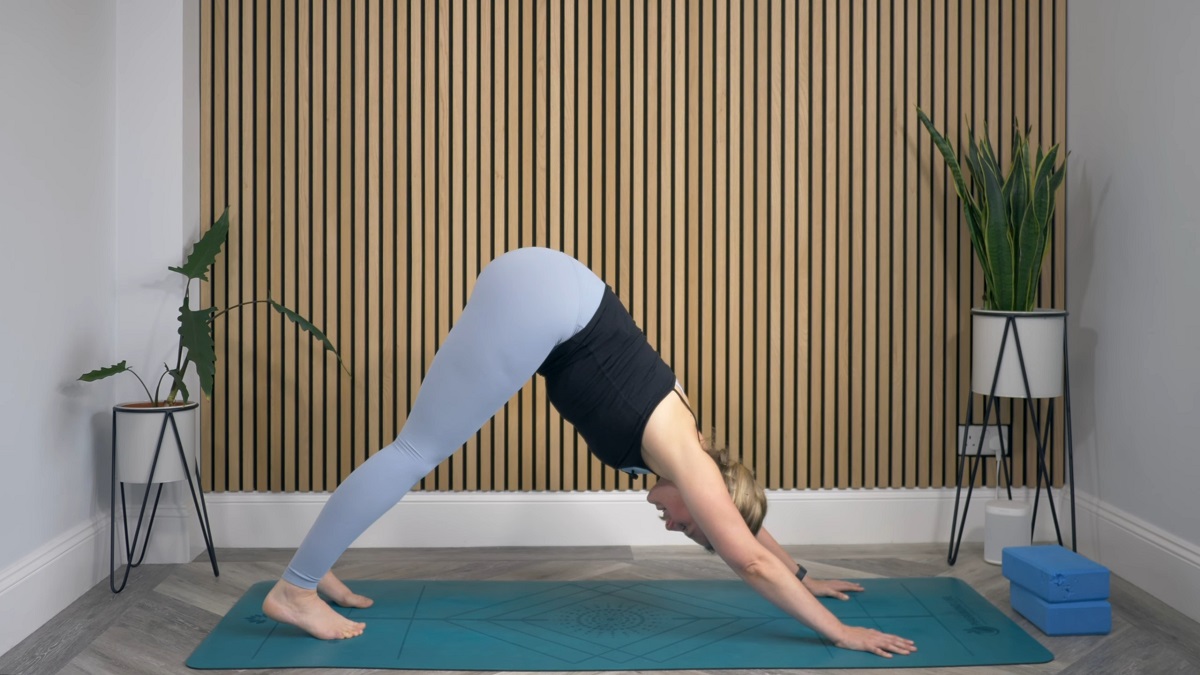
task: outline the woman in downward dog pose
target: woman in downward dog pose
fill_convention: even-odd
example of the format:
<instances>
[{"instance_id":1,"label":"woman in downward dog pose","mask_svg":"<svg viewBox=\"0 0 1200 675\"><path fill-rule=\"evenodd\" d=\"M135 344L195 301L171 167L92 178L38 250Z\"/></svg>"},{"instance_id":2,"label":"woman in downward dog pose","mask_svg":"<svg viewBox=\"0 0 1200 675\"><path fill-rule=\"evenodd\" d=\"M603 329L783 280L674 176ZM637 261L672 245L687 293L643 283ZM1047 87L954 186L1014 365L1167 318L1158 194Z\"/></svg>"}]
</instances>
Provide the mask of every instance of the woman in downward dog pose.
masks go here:
<instances>
[{"instance_id":1,"label":"woman in downward dog pose","mask_svg":"<svg viewBox=\"0 0 1200 675\"><path fill-rule=\"evenodd\" d=\"M803 571L761 525L766 511L765 495L746 466L705 449L693 414L673 373L657 354L613 292L584 265L566 254L543 248L526 248L504 254L483 269L466 307L433 360L398 438L354 471L332 495L281 578L263 602L263 612L272 619L297 626L319 639L341 639L361 635L365 625L338 614L318 595L318 591L342 607L368 607L373 601L352 592L329 571L343 551L420 480L477 432L537 372L545 377L550 401L583 436L590 451L606 464L631 473L654 473L660 478L647 495L670 530L679 531L722 558L735 573L765 598L839 647L888 656L916 651L912 641L872 629L845 625L813 596L846 597L843 592L863 590L855 583L806 579Z\"/></svg>"}]
</instances>

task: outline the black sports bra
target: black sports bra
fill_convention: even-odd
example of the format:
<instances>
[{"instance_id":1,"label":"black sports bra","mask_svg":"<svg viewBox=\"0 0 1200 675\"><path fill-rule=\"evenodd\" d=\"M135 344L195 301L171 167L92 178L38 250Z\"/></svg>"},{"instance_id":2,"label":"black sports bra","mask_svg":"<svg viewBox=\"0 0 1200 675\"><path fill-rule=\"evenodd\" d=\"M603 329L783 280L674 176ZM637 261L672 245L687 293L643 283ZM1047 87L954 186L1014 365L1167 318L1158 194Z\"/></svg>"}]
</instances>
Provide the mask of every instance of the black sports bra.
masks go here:
<instances>
[{"instance_id":1,"label":"black sports bra","mask_svg":"<svg viewBox=\"0 0 1200 675\"><path fill-rule=\"evenodd\" d=\"M537 371L545 377L550 401L565 419L573 424L588 445L589 450L604 464L633 474L650 473L641 455L642 436L651 413L671 391L676 391L677 380L669 367L650 345L645 335L611 289L607 287L601 302L589 323L573 337L554 348Z\"/></svg>"}]
</instances>

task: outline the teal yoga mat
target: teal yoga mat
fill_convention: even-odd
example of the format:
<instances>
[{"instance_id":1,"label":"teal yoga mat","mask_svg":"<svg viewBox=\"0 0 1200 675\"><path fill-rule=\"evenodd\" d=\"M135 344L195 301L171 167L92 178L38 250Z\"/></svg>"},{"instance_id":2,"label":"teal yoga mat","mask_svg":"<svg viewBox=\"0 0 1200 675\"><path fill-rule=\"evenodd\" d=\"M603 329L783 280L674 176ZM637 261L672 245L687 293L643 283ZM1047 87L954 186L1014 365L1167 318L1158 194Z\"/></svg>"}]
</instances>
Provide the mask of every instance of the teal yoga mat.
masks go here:
<instances>
[{"instance_id":1,"label":"teal yoga mat","mask_svg":"<svg viewBox=\"0 0 1200 675\"><path fill-rule=\"evenodd\" d=\"M187 666L200 669L238 669L320 667L512 671L921 667L1044 663L1054 655L961 580L949 578L859 579L866 590L847 601L821 600L847 624L872 627L916 640L919 652L890 659L836 648L758 596L750 587L737 580L537 582L507 581L349 581L349 587L376 600L369 610L338 610L368 625L362 637L325 643L261 615L261 603L272 582L252 586L187 660Z\"/></svg>"}]
</instances>

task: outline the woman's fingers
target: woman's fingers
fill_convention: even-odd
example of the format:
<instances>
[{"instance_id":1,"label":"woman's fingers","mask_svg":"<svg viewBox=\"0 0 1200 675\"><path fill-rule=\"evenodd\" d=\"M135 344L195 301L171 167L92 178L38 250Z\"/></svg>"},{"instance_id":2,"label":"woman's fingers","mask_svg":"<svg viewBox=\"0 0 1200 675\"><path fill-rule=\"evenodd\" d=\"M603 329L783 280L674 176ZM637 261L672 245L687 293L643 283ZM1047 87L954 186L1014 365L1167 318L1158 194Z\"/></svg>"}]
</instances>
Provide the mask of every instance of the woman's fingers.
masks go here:
<instances>
[{"instance_id":1,"label":"woman's fingers","mask_svg":"<svg viewBox=\"0 0 1200 675\"><path fill-rule=\"evenodd\" d=\"M915 643L911 640L892 635L884 635L887 639L886 648L897 654L906 655L916 651Z\"/></svg>"},{"instance_id":2,"label":"woman's fingers","mask_svg":"<svg viewBox=\"0 0 1200 675\"><path fill-rule=\"evenodd\" d=\"M915 643L911 640L906 639L898 636L875 631L875 643L872 650L875 654L889 658L894 654L907 655L916 651Z\"/></svg>"},{"instance_id":3,"label":"woman's fingers","mask_svg":"<svg viewBox=\"0 0 1200 675\"><path fill-rule=\"evenodd\" d=\"M832 597L841 600L848 600L849 597L846 592L853 592L862 591L863 587L857 583L835 580L813 580L810 582L806 582L811 592L815 595Z\"/></svg>"},{"instance_id":4,"label":"woman's fingers","mask_svg":"<svg viewBox=\"0 0 1200 675\"><path fill-rule=\"evenodd\" d=\"M864 651L889 658L894 654L906 655L916 651L916 647L913 641L895 635L887 634L877 630L863 627L849 627L846 639L838 643L839 647Z\"/></svg>"}]
</instances>

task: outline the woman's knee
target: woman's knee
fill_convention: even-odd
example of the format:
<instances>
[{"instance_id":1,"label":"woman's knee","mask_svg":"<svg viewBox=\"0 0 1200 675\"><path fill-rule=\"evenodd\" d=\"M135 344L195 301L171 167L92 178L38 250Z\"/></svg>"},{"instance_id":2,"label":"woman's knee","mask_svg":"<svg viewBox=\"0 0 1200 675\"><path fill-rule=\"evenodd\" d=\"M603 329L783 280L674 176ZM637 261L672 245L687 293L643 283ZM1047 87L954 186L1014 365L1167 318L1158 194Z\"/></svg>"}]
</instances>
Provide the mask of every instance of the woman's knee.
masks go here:
<instances>
[{"instance_id":1,"label":"woman's knee","mask_svg":"<svg viewBox=\"0 0 1200 675\"><path fill-rule=\"evenodd\" d=\"M401 435L389 445L379 452L391 454L396 462L403 467L404 473L412 473L422 477L431 472L454 451L453 447L449 452L444 452L430 444L417 444Z\"/></svg>"}]
</instances>

